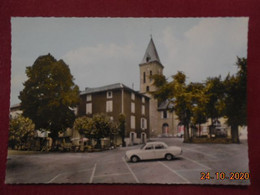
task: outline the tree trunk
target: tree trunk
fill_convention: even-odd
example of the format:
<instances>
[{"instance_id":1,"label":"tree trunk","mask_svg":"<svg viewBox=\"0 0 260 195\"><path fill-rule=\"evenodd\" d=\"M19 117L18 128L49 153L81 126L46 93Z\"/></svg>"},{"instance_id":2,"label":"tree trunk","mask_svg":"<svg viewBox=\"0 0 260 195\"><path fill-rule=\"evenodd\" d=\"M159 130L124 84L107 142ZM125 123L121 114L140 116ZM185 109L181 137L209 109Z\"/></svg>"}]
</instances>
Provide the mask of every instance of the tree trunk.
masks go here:
<instances>
[{"instance_id":1,"label":"tree trunk","mask_svg":"<svg viewBox=\"0 0 260 195\"><path fill-rule=\"evenodd\" d=\"M232 141L234 143L240 143L238 129L238 125L231 125L231 129Z\"/></svg>"},{"instance_id":2,"label":"tree trunk","mask_svg":"<svg viewBox=\"0 0 260 195\"><path fill-rule=\"evenodd\" d=\"M211 117L211 124L209 129L210 133L210 138L212 138L212 134L213 126L213 119Z\"/></svg>"},{"instance_id":3,"label":"tree trunk","mask_svg":"<svg viewBox=\"0 0 260 195\"><path fill-rule=\"evenodd\" d=\"M98 137L96 147L97 149L101 149L101 139L99 138Z\"/></svg>"},{"instance_id":4,"label":"tree trunk","mask_svg":"<svg viewBox=\"0 0 260 195\"><path fill-rule=\"evenodd\" d=\"M201 124L199 122L199 137L201 137Z\"/></svg>"},{"instance_id":5,"label":"tree trunk","mask_svg":"<svg viewBox=\"0 0 260 195\"><path fill-rule=\"evenodd\" d=\"M189 143L190 142L189 135L189 125L185 124L184 127L184 141L185 143Z\"/></svg>"}]
</instances>

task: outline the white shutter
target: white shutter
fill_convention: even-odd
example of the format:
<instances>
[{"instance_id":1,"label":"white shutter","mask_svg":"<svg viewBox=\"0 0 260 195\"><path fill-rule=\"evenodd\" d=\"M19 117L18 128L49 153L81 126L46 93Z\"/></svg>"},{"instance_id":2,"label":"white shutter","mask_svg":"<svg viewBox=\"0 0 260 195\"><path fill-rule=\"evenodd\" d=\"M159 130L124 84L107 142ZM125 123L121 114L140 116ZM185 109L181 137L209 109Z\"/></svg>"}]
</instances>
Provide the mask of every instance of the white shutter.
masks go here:
<instances>
[{"instance_id":1,"label":"white shutter","mask_svg":"<svg viewBox=\"0 0 260 195\"><path fill-rule=\"evenodd\" d=\"M86 100L89 101L93 100L92 99L92 98L91 94L90 94L86 96Z\"/></svg>"},{"instance_id":2,"label":"white shutter","mask_svg":"<svg viewBox=\"0 0 260 195\"><path fill-rule=\"evenodd\" d=\"M134 113L135 113L135 103L131 102L131 112Z\"/></svg>"},{"instance_id":3,"label":"white shutter","mask_svg":"<svg viewBox=\"0 0 260 195\"><path fill-rule=\"evenodd\" d=\"M106 112L113 112L113 102L111 99L110 101L106 101Z\"/></svg>"},{"instance_id":4,"label":"white shutter","mask_svg":"<svg viewBox=\"0 0 260 195\"><path fill-rule=\"evenodd\" d=\"M86 114L92 114L92 103L87 103L86 106Z\"/></svg>"},{"instance_id":5,"label":"white shutter","mask_svg":"<svg viewBox=\"0 0 260 195\"><path fill-rule=\"evenodd\" d=\"M130 120L131 118L131 129L135 129L135 116L131 116Z\"/></svg>"}]
</instances>

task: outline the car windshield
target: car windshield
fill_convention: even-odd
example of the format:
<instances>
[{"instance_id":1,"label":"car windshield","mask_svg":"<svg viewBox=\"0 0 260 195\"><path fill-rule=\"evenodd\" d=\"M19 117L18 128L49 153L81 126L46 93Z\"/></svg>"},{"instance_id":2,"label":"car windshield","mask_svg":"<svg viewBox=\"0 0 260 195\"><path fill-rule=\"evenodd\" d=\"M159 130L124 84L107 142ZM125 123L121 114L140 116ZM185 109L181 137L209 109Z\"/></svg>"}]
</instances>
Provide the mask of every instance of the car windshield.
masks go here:
<instances>
[{"instance_id":1,"label":"car windshield","mask_svg":"<svg viewBox=\"0 0 260 195\"><path fill-rule=\"evenodd\" d=\"M146 144L144 144L139 148L142 149L144 148Z\"/></svg>"}]
</instances>

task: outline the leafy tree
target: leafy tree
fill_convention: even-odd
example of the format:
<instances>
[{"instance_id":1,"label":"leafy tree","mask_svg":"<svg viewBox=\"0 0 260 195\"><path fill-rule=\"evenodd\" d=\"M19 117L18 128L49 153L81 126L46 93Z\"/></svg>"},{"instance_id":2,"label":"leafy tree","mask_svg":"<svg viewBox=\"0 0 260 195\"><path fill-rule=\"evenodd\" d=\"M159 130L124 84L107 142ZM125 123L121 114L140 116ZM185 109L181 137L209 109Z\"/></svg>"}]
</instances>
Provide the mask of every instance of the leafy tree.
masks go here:
<instances>
[{"instance_id":1,"label":"leafy tree","mask_svg":"<svg viewBox=\"0 0 260 195\"><path fill-rule=\"evenodd\" d=\"M187 88L188 88L188 91L191 91L192 95L192 120L191 120L193 124L198 124L199 126L199 133L200 131L200 125L206 122L207 122L206 108L205 106L207 102L207 99L205 93L205 88L204 84L200 83L190 83Z\"/></svg>"},{"instance_id":2,"label":"leafy tree","mask_svg":"<svg viewBox=\"0 0 260 195\"><path fill-rule=\"evenodd\" d=\"M164 76L160 75L153 76L154 82L154 84L157 88L157 90L151 94L160 102L161 101L165 101L166 99L170 100L168 104L173 103L174 105L174 110L180 121L185 126L184 139L185 142L189 142L190 137L189 134L189 125L191 120L192 112L192 94L185 82L186 82L186 75L182 72L178 72L178 73L172 76L173 80L174 81L168 82Z\"/></svg>"},{"instance_id":3,"label":"leafy tree","mask_svg":"<svg viewBox=\"0 0 260 195\"><path fill-rule=\"evenodd\" d=\"M76 119L74 122L74 127L73 125L74 130L78 131L79 133L84 135L89 138L90 138L91 133L92 129L93 123L92 119L85 116L77 118Z\"/></svg>"},{"instance_id":4,"label":"leafy tree","mask_svg":"<svg viewBox=\"0 0 260 195\"><path fill-rule=\"evenodd\" d=\"M99 148L101 147L101 138L109 137L114 129L114 128L113 124L109 117L104 114L95 114L92 119L92 124L91 137L92 137L97 140L97 144L96 147Z\"/></svg>"},{"instance_id":5,"label":"leafy tree","mask_svg":"<svg viewBox=\"0 0 260 195\"><path fill-rule=\"evenodd\" d=\"M72 108L76 106L79 101L79 89L77 85L75 85L73 81L74 79L70 72L69 66L62 60L57 61L52 55L48 54L43 56L38 57L32 66L26 68L26 72L28 79L24 84L24 89L20 93L19 99L21 100L21 107L23 111L23 115L30 118L34 122L37 129L43 128L44 129L49 129L51 132L50 136L55 140L58 136L58 131L65 131L68 127L72 127L75 117L74 113Z\"/></svg>"},{"instance_id":6,"label":"leafy tree","mask_svg":"<svg viewBox=\"0 0 260 195\"><path fill-rule=\"evenodd\" d=\"M239 143L238 126L248 125L247 124L247 59L245 58L239 58L238 56L236 64L238 66L238 70L237 74L232 76L228 75L225 80L224 82L225 90L225 100L224 98L225 107L224 112L228 119L227 122L231 127L232 141L235 143Z\"/></svg>"},{"instance_id":7,"label":"leafy tree","mask_svg":"<svg viewBox=\"0 0 260 195\"><path fill-rule=\"evenodd\" d=\"M206 111L209 118L211 118L211 122L213 123L213 120L223 116L223 108L222 101L224 93L224 86L222 81L221 80L221 76L218 77L208 78L206 82L205 93L207 97Z\"/></svg>"},{"instance_id":8,"label":"leafy tree","mask_svg":"<svg viewBox=\"0 0 260 195\"><path fill-rule=\"evenodd\" d=\"M24 117L21 115L17 116L17 117L10 119L9 141L9 145L12 149L17 148L24 148L31 145L33 143L35 131L34 132L35 127L34 123L28 118Z\"/></svg>"}]
</instances>

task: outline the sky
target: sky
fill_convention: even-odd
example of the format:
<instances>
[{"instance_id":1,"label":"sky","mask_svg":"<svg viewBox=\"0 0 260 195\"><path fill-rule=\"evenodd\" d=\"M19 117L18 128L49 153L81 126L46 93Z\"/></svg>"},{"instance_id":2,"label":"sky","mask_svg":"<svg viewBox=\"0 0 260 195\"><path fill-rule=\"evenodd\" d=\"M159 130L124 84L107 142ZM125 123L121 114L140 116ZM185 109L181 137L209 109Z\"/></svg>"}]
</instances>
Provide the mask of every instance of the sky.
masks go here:
<instances>
[{"instance_id":1,"label":"sky","mask_svg":"<svg viewBox=\"0 0 260 195\"><path fill-rule=\"evenodd\" d=\"M97 87L120 82L138 91L140 83L139 76L139 65L142 60L151 37L153 38L161 62L164 66L164 74L168 79L178 71L182 71L186 74L188 82L204 82L207 78L221 75L223 79L228 73L233 74L237 73L236 60L237 57L247 57L248 17L216 18L69 18L13 17L11 20L12 37L11 76L11 105L21 102L18 98L19 94L23 89L23 84L27 79L25 72L26 67L31 66L38 57L49 53L54 56L57 60L62 59L69 65L71 72L74 77L74 82L79 86L81 91L88 87Z\"/></svg>"}]
</instances>

